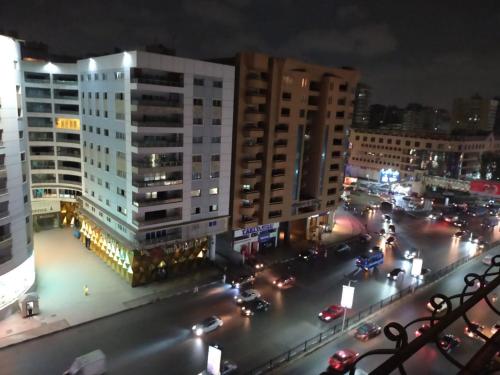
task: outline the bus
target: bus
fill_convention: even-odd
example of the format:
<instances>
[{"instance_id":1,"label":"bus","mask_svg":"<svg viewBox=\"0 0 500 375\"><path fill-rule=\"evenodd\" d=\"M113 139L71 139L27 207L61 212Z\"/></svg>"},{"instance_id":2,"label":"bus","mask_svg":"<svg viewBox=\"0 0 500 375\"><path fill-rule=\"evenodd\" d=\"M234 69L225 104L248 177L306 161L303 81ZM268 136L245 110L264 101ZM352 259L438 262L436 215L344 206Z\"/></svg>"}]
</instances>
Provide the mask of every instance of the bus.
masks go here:
<instances>
[{"instance_id":1,"label":"bus","mask_svg":"<svg viewBox=\"0 0 500 375\"><path fill-rule=\"evenodd\" d=\"M368 271L378 266L379 265L383 264L384 260L384 255L381 250L377 250L371 249L366 253L357 257L356 260L356 266L364 270L364 271Z\"/></svg>"}]
</instances>

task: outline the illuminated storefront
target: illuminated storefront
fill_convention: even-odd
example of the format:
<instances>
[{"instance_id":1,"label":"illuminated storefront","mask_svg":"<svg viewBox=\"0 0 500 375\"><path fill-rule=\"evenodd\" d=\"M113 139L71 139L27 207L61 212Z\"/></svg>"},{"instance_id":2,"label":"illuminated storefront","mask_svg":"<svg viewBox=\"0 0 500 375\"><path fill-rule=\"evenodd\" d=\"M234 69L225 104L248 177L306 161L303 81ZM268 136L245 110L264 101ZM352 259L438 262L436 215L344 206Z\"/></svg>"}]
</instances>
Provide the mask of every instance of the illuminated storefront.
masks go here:
<instances>
[{"instance_id":1,"label":"illuminated storefront","mask_svg":"<svg viewBox=\"0 0 500 375\"><path fill-rule=\"evenodd\" d=\"M0 310L1 310L15 302L32 287L35 281L35 259L34 253L28 258L22 264L8 272L0 276Z\"/></svg>"},{"instance_id":2,"label":"illuminated storefront","mask_svg":"<svg viewBox=\"0 0 500 375\"><path fill-rule=\"evenodd\" d=\"M98 255L105 263L126 280L132 286L144 285L156 281L160 281L174 275L185 273L187 269L194 267L198 264L205 262L208 258L209 238L205 237L187 241L177 241L171 244L144 249L139 249L124 245L87 218L81 217L77 223L79 227L80 239L84 246Z\"/></svg>"},{"instance_id":3,"label":"illuminated storefront","mask_svg":"<svg viewBox=\"0 0 500 375\"><path fill-rule=\"evenodd\" d=\"M277 247L279 223L272 223L234 231L234 235L233 250L242 254L246 258L254 256L259 252L266 248Z\"/></svg>"}]
</instances>

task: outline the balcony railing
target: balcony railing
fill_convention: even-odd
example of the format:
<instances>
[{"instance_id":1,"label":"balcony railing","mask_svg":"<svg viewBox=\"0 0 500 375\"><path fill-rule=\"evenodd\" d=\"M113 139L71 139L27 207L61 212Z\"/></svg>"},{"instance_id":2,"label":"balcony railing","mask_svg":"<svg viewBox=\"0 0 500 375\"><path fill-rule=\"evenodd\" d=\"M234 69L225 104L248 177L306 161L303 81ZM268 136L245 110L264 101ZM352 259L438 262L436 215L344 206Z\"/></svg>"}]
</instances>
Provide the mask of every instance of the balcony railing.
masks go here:
<instances>
[{"instance_id":1,"label":"balcony railing","mask_svg":"<svg viewBox=\"0 0 500 375\"><path fill-rule=\"evenodd\" d=\"M136 141L132 141L132 146L139 147L180 147L184 146L182 141L175 142L163 141L143 140L138 140Z\"/></svg>"},{"instance_id":2,"label":"balcony railing","mask_svg":"<svg viewBox=\"0 0 500 375\"><path fill-rule=\"evenodd\" d=\"M142 199L133 201L133 204L137 207L144 207L155 206L159 205L175 203L182 202L183 199L181 195L180 197L174 197L163 199Z\"/></svg>"},{"instance_id":3,"label":"balcony railing","mask_svg":"<svg viewBox=\"0 0 500 375\"><path fill-rule=\"evenodd\" d=\"M139 76L141 77L136 77L132 79L131 78L131 83L149 84L167 86L178 87L182 87L184 86L183 81L177 80L179 81L171 80L167 79L160 76Z\"/></svg>"},{"instance_id":4,"label":"balcony railing","mask_svg":"<svg viewBox=\"0 0 500 375\"><path fill-rule=\"evenodd\" d=\"M134 105L155 106L166 107L179 108L183 106L183 103L180 101L169 100L155 99L132 99L130 103Z\"/></svg>"},{"instance_id":5,"label":"balcony railing","mask_svg":"<svg viewBox=\"0 0 500 375\"><path fill-rule=\"evenodd\" d=\"M148 187L165 186L178 185L183 183L183 179L179 179L175 180L168 180L148 181L133 181L133 186L140 188L143 187Z\"/></svg>"},{"instance_id":6,"label":"balcony railing","mask_svg":"<svg viewBox=\"0 0 500 375\"><path fill-rule=\"evenodd\" d=\"M167 216L166 217L155 219L147 220L143 217L139 218L133 220L133 222L136 226L143 225L151 225L169 222L175 221L182 220L182 214L177 215Z\"/></svg>"},{"instance_id":7,"label":"balcony railing","mask_svg":"<svg viewBox=\"0 0 500 375\"><path fill-rule=\"evenodd\" d=\"M133 167L146 168L168 167L174 167L183 166L183 161L179 160L175 160L157 161L154 164L150 161L145 161L135 160L131 163Z\"/></svg>"}]
</instances>

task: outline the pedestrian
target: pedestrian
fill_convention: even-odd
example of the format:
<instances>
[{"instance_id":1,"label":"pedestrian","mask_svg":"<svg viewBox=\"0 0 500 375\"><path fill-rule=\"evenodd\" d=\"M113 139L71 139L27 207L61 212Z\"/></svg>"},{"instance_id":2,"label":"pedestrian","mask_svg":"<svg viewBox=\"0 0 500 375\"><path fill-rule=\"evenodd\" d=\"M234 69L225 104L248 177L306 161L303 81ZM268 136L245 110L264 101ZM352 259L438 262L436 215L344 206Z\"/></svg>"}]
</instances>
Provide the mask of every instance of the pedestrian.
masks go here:
<instances>
[{"instance_id":1,"label":"pedestrian","mask_svg":"<svg viewBox=\"0 0 500 375\"><path fill-rule=\"evenodd\" d=\"M226 282L226 274L224 273L222 277L222 283L225 284Z\"/></svg>"},{"instance_id":2,"label":"pedestrian","mask_svg":"<svg viewBox=\"0 0 500 375\"><path fill-rule=\"evenodd\" d=\"M88 296L89 294L89 289L87 285L84 285L83 289L84 295L84 296Z\"/></svg>"},{"instance_id":3,"label":"pedestrian","mask_svg":"<svg viewBox=\"0 0 500 375\"><path fill-rule=\"evenodd\" d=\"M28 318L31 318L33 315L33 309L31 305L29 305L28 304L27 309Z\"/></svg>"},{"instance_id":4,"label":"pedestrian","mask_svg":"<svg viewBox=\"0 0 500 375\"><path fill-rule=\"evenodd\" d=\"M198 293L199 289L198 286L195 286L193 292L194 293Z\"/></svg>"}]
</instances>

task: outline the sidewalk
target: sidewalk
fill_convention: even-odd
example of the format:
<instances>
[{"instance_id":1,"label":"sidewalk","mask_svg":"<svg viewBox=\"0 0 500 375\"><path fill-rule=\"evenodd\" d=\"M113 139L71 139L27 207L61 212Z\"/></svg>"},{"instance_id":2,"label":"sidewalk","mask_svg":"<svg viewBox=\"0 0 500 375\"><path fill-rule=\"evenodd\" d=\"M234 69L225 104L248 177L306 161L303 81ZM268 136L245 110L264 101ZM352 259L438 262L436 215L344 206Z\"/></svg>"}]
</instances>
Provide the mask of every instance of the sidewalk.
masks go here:
<instances>
[{"instance_id":1,"label":"sidewalk","mask_svg":"<svg viewBox=\"0 0 500 375\"><path fill-rule=\"evenodd\" d=\"M220 271L214 267L198 269L188 276L175 278L171 281L133 288L93 253L89 251L76 239L72 237L70 229L55 229L34 234L34 239L37 276L37 289L40 299L40 315L24 319L17 313L0 322L0 348L8 346L90 321L173 296L192 292L195 286L202 287L220 281ZM85 296L83 292L84 285L88 285L89 295Z\"/></svg>"},{"instance_id":2,"label":"sidewalk","mask_svg":"<svg viewBox=\"0 0 500 375\"><path fill-rule=\"evenodd\" d=\"M366 231L364 226L357 217L346 211L339 207L336 214L335 225L331 233L322 233L321 243L328 248L337 244L350 241ZM259 257L265 263L269 266L270 265L278 263L284 263L296 258L299 252L306 249L314 244L312 241L303 240L301 241L296 241L289 244L284 244L268 251Z\"/></svg>"}]
</instances>

